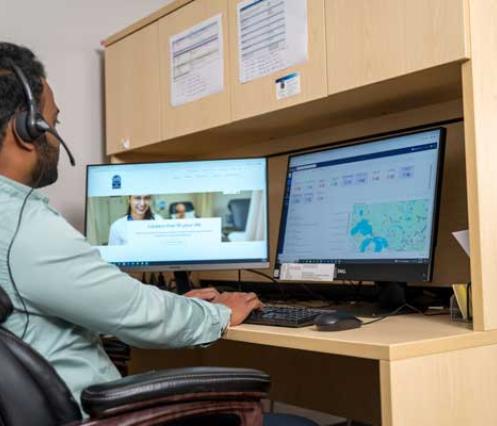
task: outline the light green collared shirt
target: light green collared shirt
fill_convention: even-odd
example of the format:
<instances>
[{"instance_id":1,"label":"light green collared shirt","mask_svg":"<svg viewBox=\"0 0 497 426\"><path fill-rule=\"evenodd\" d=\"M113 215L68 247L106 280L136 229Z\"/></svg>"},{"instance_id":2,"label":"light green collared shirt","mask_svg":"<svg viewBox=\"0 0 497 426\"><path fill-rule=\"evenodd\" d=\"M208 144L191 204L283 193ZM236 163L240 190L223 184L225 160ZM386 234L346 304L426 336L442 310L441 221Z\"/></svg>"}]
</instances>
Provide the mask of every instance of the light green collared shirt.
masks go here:
<instances>
[{"instance_id":1,"label":"light green collared shirt","mask_svg":"<svg viewBox=\"0 0 497 426\"><path fill-rule=\"evenodd\" d=\"M27 201L20 228L12 249L10 263L13 276L27 309L31 313L24 341L34 348L52 364L79 403L81 391L88 386L119 378L119 374L103 350L98 334L110 334L131 345L143 348L170 348L206 344L217 340L228 323L231 312L227 307L177 295L144 285L103 260L97 249L89 245L84 237L48 204L48 199L35 190ZM16 227L22 203L30 188L0 175L0 285L8 293L16 309L24 309L10 279L7 268L7 251ZM23 332L27 317L24 313L14 312L4 326L20 337Z\"/></svg>"}]
</instances>

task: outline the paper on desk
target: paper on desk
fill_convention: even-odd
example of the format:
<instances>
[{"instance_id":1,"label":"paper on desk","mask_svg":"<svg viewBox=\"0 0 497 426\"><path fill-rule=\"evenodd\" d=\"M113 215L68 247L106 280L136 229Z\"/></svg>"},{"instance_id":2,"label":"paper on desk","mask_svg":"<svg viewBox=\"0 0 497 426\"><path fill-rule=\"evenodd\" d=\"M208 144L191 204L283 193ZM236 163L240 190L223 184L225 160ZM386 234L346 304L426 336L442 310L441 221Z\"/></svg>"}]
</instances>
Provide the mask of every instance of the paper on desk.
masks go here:
<instances>
[{"instance_id":1,"label":"paper on desk","mask_svg":"<svg viewBox=\"0 0 497 426\"><path fill-rule=\"evenodd\" d=\"M464 230L460 231L454 232L452 234L464 250L469 257L470 255L469 234L468 230Z\"/></svg>"},{"instance_id":2,"label":"paper on desk","mask_svg":"<svg viewBox=\"0 0 497 426\"><path fill-rule=\"evenodd\" d=\"M471 299L471 294L469 288L467 284L463 283L464 284L453 284L452 286L454 294L456 298L457 304L461 313L463 319L466 320L472 316L471 308L472 304Z\"/></svg>"}]
</instances>

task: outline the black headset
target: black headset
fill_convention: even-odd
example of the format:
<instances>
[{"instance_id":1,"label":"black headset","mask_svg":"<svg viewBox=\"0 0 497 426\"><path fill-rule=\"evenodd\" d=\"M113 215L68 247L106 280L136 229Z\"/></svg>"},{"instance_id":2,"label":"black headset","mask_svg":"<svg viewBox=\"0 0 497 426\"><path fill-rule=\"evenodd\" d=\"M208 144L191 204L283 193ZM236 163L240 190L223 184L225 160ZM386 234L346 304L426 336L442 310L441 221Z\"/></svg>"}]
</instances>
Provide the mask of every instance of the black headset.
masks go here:
<instances>
[{"instance_id":1,"label":"black headset","mask_svg":"<svg viewBox=\"0 0 497 426\"><path fill-rule=\"evenodd\" d=\"M71 165L75 167L75 162L74 158L66 144L55 129L49 125L40 112L37 106L27 78L19 66L11 61L10 65L20 82L26 98L27 110L18 111L15 115L14 122L16 132L21 139L26 142L32 143L45 133L50 133L62 144L69 158Z\"/></svg>"}]
</instances>

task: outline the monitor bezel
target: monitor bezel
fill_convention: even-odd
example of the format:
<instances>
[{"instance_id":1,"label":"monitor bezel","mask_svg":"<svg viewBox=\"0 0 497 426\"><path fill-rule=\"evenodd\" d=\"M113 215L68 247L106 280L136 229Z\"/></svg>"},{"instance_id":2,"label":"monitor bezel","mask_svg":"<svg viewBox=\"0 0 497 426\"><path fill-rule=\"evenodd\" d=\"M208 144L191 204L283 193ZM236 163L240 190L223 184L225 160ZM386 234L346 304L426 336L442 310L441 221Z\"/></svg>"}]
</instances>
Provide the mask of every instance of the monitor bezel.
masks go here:
<instances>
[{"instance_id":1,"label":"monitor bezel","mask_svg":"<svg viewBox=\"0 0 497 426\"><path fill-rule=\"evenodd\" d=\"M121 264L124 262L107 262L125 271L149 271L153 272L178 271L227 270L249 269L256 268L270 268L269 225L269 200L268 159L265 155L255 157L218 158L214 159L199 159L179 161L175 160L165 161L124 163L113 163L91 164L86 164L85 189L85 201L84 234L87 238L88 216L88 199L89 171L90 167L127 166L157 164L192 163L238 160L264 160L265 166L265 185L266 189L265 194L266 222L265 236L267 257L264 259L219 259L211 261L204 261L166 262L158 264L156 261L151 265L137 264L142 262L134 262L138 265Z\"/></svg>"},{"instance_id":2,"label":"monitor bezel","mask_svg":"<svg viewBox=\"0 0 497 426\"><path fill-rule=\"evenodd\" d=\"M285 211L285 200L288 189L288 172L292 158L305 155L382 141L418 134L436 131L440 131L435 187L435 195L432 222L432 232L430 238L430 248L428 261L416 263L411 261L402 261L398 259L389 259L354 261L355 260L342 261L335 263L336 275L335 279L326 282L332 282L336 280L371 281L420 282L431 282L433 275L435 251L437 244L440 206L443 176L443 167L445 155L447 131L445 127L438 126L436 127L404 132L393 132L387 135L368 138L367 136L353 142L331 143L327 146L321 146L317 149L310 149L289 155L288 157L278 235L273 272L273 276L281 281L289 281L279 278L281 267L278 257L282 243L282 230Z\"/></svg>"}]
</instances>

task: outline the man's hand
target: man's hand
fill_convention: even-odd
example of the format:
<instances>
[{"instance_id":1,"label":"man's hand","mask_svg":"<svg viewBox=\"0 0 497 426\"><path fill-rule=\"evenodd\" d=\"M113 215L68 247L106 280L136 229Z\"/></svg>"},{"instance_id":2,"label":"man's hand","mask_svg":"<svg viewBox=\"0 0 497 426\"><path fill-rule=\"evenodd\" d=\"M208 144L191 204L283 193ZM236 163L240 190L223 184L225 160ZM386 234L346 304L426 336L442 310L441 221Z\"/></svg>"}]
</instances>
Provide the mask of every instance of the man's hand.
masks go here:
<instances>
[{"instance_id":1,"label":"man's hand","mask_svg":"<svg viewBox=\"0 0 497 426\"><path fill-rule=\"evenodd\" d=\"M184 294L184 296L188 297L197 298L207 301L212 302L217 302L217 300L220 295L220 294L215 288L209 287L210 288L195 289L191 290Z\"/></svg>"},{"instance_id":2,"label":"man's hand","mask_svg":"<svg viewBox=\"0 0 497 426\"><path fill-rule=\"evenodd\" d=\"M255 293L225 292L216 297L215 303L220 303L230 308L232 312L230 324L232 327L240 324L247 318L251 311L262 308L263 304L258 298Z\"/></svg>"}]
</instances>

